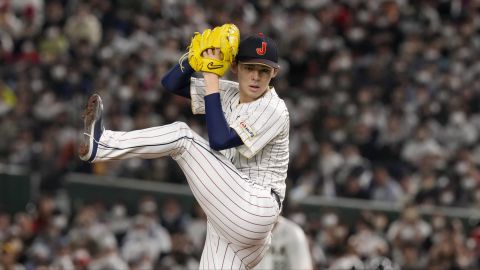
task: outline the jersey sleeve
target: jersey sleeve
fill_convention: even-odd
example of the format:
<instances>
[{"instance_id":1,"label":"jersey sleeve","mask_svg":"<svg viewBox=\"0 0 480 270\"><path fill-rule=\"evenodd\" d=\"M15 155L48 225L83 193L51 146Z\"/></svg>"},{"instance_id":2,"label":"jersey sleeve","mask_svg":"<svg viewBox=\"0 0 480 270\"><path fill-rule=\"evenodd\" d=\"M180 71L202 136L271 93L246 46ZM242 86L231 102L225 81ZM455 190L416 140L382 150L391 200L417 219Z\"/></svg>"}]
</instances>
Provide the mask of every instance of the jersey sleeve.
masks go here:
<instances>
[{"instance_id":1,"label":"jersey sleeve","mask_svg":"<svg viewBox=\"0 0 480 270\"><path fill-rule=\"evenodd\" d=\"M203 78L196 78L192 77L191 80L190 87L191 105L193 114L205 114L205 103L204 99L205 93L205 84ZM219 90L220 92L220 97L223 103L223 97L226 91L232 88L233 82L225 80L220 80Z\"/></svg>"},{"instance_id":2,"label":"jersey sleeve","mask_svg":"<svg viewBox=\"0 0 480 270\"><path fill-rule=\"evenodd\" d=\"M288 111L283 101L277 99L276 104L268 103L258 107L241 115L230 125L237 133L243 142L245 144L236 149L247 158L251 158L257 154L260 150L279 134L287 129L289 121Z\"/></svg>"},{"instance_id":3,"label":"jersey sleeve","mask_svg":"<svg viewBox=\"0 0 480 270\"><path fill-rule=\"evenodd\" d=\"M205 84L203 79L195 78L191 78L190 91L191 101L192 113L195 114L205 114L205 104L204 100L205 92Z\"/></svg>"}]
</instances>

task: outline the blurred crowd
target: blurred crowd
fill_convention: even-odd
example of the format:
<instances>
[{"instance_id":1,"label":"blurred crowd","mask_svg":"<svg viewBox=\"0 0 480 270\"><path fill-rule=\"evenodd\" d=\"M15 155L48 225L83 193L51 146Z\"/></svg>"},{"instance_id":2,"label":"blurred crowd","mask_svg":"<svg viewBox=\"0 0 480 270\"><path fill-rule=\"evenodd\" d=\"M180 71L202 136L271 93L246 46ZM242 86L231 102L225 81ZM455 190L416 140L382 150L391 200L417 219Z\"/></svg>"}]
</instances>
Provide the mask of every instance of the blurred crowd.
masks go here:
<instances>
[{"instance_id":1,"label":"blurred crowd","mask_svg":"<svg viewBox=\"0 0 480 270\"><path fill-rule=\"evenodd\" d=\"M78 269L101 270L110 269L121 270L136 269L140 270L157 269L161 270L178 269L197 269L206 233L206 217L199 206L195 206L191 213L185 213L175 199L169 198L162 202L161 210L157 208L157 202L151 197L146 196L140 200L133 214L129 214L126 205L120 201L108 206L103 201L96 201L81 207L71 214L67 211L69 207L50 196L42 196L35 207L26 212L16 213L13 218L5 212L0 212L0 270L56 269L71 270Z\"/></svg>"},{"instance_id":2,"label":"blurred crowd","mask_svg":"<svg viewBox=\"0 0 480 270\"><path fill-rule=\"evenodd\" d=\"M480 43L478 11L480 6L477 1L408 1L404 0L356 1L251 1L242 0L228 1L153 1L92 0L86 1L0 0L0 119L0 129L4 138L0 144L0 162L28 167L41 184L41 189L54 190L61 186L65 172L74 171L184 183L184 178L172 160L167 159L123 161L93 166L80 162L76 155L76 141L82 129L81 112L89 94L97 92L102 95L106 109L107 128L117 130L139 129L183 120L201 134L206 135L203 118L191 114L189 102L164 92L159 80L185 51L193 33L228 21L237 24L243 35L262 32L276 39L281 49L281 74L273 83L288 105L291 118L291 161L288 178L294 200L312 194L361 198L398 202L413 201L419 204L454 206L480 206L479 164L480 98L478 54Z\"/></svg>"},{"instance_id":3,"label":"blurred crowd","mask_svg":"<svg viewBox=\"0 0 480 270\"><path fill-rule=\"evenodd\" d=\"M175 163L169 159L133 160L92 165L80 161L76 155L76 141L83 128L81 113L87 97L94 92L100 93L104 101L107 128L115 130L133 130L184 120L199 133L207 136L202 116L192 116L189 102L164 92L159 80L185 51L194 32L229 22L236 23L243 36L261 31L276 40L280 49L281 74L272 83L286 102L291 116L290 160L287 197L294 202L312 194L375 200L401 204L480 207L480 75L480 16L480 2L471 0L306 0L302 1L244 0L150 0L140 1L118 0L0 0L0 133L0 165L20 165L28 169L42 192L55 192L63 187L65 173L73 171L181 183L185 180ZM326 229L310 234L321 246L325 259L338 251L339 246L352 256L360 252L354 245L371 233L379 236L374 246L391 255L395 262L428 264L435 258L468 265L473 245L467 243L468 234L456 223L438 229L432 220L405 234L423 243L421 247L410 241L403 243L397 235L403 219L396 220L397 229L379 230L366 219L355 224L355 235L340 220L333 233ZM52 228L52 234L67 233L70 243L75 242L75 231L82 236L82 222L100 231L107 225L102 212L93 205L76 212L70 227ZM125 256L119 237L114 233L95 246L95 252L84 246L78 249L63 244L48 251L80 256ZM2 214L0 226L27 227L36 217L29 214L17 214L13 220ZM176 242L185 242L185 234L171 234L171 250ZM149 259L156 260L164 247L155 247L157 254ZM164 229L153 229L162 238ZM149 221L133 218L144 226ZM45 245L40 245L39 252L46 252ZM458 243L445 246L432 243ZM306 222L305 229L316 223ZM31 230L26 239L33 240ZM367 237L371 242L378 237Z\"/></svg>"},{"instance_id":4,"label":"blurred crowd","mask_svg":"<svg viewBox=\"0 0 480 270\"><path fill-rule=\"evenodd\" d=\"M198 269L206 233L206 216L198 204L187 210L176 197L167 197L159 202L150 196L143 196L131 210L122 200L108 203L99 199L82 205L74 211L70 211L69 202L55 197L44 195L26 211L10 215L0 209L0 270L56 269L73 270L103 270L107 269L128 270L183 270ZM439 213L428 217L421 217L414 205L407 205L398 217L392 219L382 212L364 211L357 217L347 217L333 211L325 211L309 218L301 209L293 208L284 212L285 216L302 227L306 234L315 270L325 269L334 270L346 269L367 270L429 270L478 269L480 265L480 230L469 233L460 220L448 219Z\"/></svg>"}]
</instances>

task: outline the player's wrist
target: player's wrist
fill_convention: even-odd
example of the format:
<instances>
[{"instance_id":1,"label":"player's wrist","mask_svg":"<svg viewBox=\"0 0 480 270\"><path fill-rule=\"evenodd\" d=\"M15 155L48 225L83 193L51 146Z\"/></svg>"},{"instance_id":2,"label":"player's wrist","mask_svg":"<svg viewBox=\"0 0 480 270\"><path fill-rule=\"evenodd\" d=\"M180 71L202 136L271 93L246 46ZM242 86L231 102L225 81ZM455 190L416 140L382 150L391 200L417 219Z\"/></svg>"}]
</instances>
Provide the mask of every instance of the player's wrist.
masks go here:
<instances>
[{"instance_id":1,"label":"player's wrist","mask_svg":"<svg viewBox=\"0 0 480 270\"><path fill-rule=\"evenodd\" d=\"M206 95L219 92L219 77L218 75L214 73L204 72L203 75L205 83L205 85Z\"/></svg>"}]
</instances>

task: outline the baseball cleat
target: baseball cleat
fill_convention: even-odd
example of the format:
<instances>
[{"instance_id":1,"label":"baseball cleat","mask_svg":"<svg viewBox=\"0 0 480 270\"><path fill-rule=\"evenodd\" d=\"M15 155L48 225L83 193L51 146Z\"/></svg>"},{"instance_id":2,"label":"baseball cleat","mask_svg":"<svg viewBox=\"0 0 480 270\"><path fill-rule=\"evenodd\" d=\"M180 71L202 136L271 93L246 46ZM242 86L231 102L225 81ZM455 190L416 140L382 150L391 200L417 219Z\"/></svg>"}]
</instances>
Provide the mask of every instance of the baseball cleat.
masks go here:
<instances>
[{"instance_id":1,"label":"baseball cleat","mask_svg":"<svg viewBox=\"0 0 480 270\"><path fill-rule=\"evenodd\" d=\"M84 133L82 134L78 152L80 159L85 161L92 162L95 158L97 151L98 143L103 132L104 128L102 121L103 105L101 98L98 94L94 94L89 97L85 110L82 116L84 120Z\"/></svg>"}]
</instances>

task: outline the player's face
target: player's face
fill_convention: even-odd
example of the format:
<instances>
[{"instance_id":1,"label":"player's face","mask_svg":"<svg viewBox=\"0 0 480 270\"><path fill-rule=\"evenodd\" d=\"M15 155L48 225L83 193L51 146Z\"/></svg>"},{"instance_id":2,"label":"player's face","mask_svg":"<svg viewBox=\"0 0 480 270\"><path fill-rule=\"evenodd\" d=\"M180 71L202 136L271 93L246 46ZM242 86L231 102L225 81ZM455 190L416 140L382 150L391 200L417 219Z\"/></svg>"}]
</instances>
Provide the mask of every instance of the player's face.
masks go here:
<instances>
[{"instance_id":1,"label":"player's face","mask_svg":"<svg viewBox=\"0 0 480 270\"><path fill-rule=\"evenodd\" d=\"M241 62L232 66L232 71L237 74L239 84L240 96L240 102L242 103L251 102L257 99L263 95L269 88L269 84L272 78L276 76L278 70L268 66L260 64L247 64Z\"/></svg>"}]
</instances>

